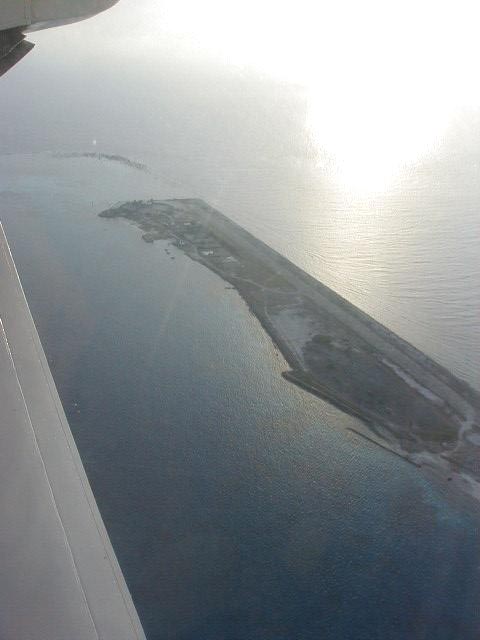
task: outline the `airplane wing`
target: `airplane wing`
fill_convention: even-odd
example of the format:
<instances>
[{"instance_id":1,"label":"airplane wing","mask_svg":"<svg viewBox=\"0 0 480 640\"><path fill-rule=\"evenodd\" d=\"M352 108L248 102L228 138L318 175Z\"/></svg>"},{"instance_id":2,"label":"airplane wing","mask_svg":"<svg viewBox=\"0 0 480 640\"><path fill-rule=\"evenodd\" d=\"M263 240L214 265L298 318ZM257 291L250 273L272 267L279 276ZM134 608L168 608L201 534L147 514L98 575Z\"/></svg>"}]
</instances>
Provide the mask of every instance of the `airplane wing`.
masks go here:
<instances>
[{"instance_id":1,"label":"airplane wing","mask_svg":"<svg viewBox=\"0 0 480 640\"><path fill-rule=\"evenodd\" d=\"M17 28L13 28L0 31L0 77L4 74L28 53L34 46L34 44L27 41L21 29Z\"/></svg>"},{"instance_id":2,"label":"airplane wing","mask_svg":"<svg viewBox=\"0 0 480 640\"><path fill-rule=\"evenodd\" d=\"M8 29L16 27L21 27L30 31L73 22L84 19L97 14L113 6L119 0L2 0L0 12L0 29Z\"/></svg>"},{"instance_id":3,"label":"airplane wing","mask_svg":"<svg viewBox=\"0 0 480 640\"><path fill-rule=\"evenodd\" d=\"M0 639L10 640L146 640L138 617L97 507L67 421L23 291L3 229L0 223Z\"/></svg>"},{"instance_id":4,"label":"airplane wing","mask_svg":"<svg viewBox=\"0 0 480 640\"><path fill-rule=\"evenodd\" d=\"M0 77L28 53L35 45L25 40L24 32L38 30L79 21L92 16L109 8L118 2L118 0L57 0L0 0Z\"/></svg>"}]
</instances>

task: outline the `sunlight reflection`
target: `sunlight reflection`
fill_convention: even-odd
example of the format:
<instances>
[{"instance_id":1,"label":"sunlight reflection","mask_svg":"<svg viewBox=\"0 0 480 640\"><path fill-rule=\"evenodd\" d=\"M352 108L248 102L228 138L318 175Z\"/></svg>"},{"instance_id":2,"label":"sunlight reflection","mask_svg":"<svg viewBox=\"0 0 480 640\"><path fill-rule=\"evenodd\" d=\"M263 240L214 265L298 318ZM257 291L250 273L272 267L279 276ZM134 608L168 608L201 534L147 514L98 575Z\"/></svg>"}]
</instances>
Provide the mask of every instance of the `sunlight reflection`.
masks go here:
<instances>
[{"instance_id":1,"label":"sunlight reflection","mask_svg":"<svg viewBox=\"0 0 480 640\"><path fill-rule=\"evenodd\" d=\"M368 102L359 104L351 101L349 97L343 97L341 104L326 102L322 89L312 90L307 113L307 128L320 157L329 159L329 175L344 188L359 191L376 191L386 189L402 169L433 151L440 142L449 120L449 108L437 105L419 105L412 107L402 104L379 105Z\"/></svg>"},{"instance_id":2,"label":"sunlight reflection","mask_svg":"<svg viewBox=\"0 0 480 640\"><path fill-rule=\"evenodd\" d=\"M281 83L294 83L306 97L306 140L313 144L319 157L328 157L336 179L355 189L378 189L390 182L399 170L432 150L439 143L454 105L480 105L480 84L476 81L480 44L477 32L480 7L472 0L445 1L429 0L406 0L402 3L374 0L359 3L352 0L302 0L277 2L273 0L246 0L234 3L221 0L122 0L114 9L95 20L88 28L88 39L98 38L102 50L120 56L148 58L148 67L161 71L166 59L179 56L194 62L237 67L241 72L264 75ZM58 33L60 55L85 45L86 30L81 24Z\"/></svg>"},{"instance_id":3,"label":"sunlight reflection","mask_svg":"<svg viewBox=\"0 0 480 640\"><path fill-rule=\"evenodd\" d=\"M472 78L476 76L475 63L480 51L475 31L479 12L476 3L471 1L447 2L407 0L402 4L371 0L361 3L345 0L318 3L310 0L277 3L272 0L245 0L241 3L226 3L222 0L206 0L200 4L191 0L165 0L158 18L163 30L188 37L189 42L230 64L257 70L284 81L293 82L307 90L307 132L320 157L329 157L333 176L347 187L357 190L375 190L385 188L402 168L431 152L440 141L449 118L452 102L479 102L479 90Z\"/></svg>"}]
</instances>

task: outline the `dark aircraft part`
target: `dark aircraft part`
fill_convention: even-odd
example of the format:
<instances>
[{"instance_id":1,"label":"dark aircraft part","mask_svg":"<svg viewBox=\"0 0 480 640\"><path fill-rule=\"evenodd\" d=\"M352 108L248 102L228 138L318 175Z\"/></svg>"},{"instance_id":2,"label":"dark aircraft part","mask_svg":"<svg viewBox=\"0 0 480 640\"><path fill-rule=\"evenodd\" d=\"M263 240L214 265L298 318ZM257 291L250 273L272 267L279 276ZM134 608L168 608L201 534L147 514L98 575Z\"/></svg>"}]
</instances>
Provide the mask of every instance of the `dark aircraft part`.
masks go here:
<instances>
[{"instance_id":1,"label":"dark aircraft part","mask_svg":"<svg viewBox=\"0 0 480 640\"><path fill-rule=\"evenodd\" d=\"M26 40L21 28L19 27L0 31L0 77L4 74L28 53L35 45Z\"/></svg>"}]
</instances>

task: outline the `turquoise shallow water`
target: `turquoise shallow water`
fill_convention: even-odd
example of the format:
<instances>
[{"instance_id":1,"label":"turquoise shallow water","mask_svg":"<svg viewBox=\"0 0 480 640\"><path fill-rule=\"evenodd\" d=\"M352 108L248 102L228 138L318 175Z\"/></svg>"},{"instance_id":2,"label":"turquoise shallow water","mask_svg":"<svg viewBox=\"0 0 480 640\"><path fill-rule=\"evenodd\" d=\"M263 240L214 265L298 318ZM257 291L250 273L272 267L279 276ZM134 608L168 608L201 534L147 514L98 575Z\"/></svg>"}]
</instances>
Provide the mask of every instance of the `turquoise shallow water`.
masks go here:
<instances>
[{"instance_id":1,"label":"turquoise shallow water","mask_svg":"<svg viewBox=\"0 0 480 640\"><path fill-rule=\"evenodd\" d=\"M279 376L286 365L238 295L213 274L162 244L145 245L137 230L123 222L98 219L96 215L106 202L149 193L152 178L124 167L75 160L75 173L68 161L36 156L15 156L3 161L4 174L0 188L2 216L24 286L83 461L149 639L229 639L416 640L477 640L480 628L477 606L480 588L477 520L462 508L455 508L438 487L433 487L412 467L345 430L356 421L289 384Z\"/></svg>"}]
</instances>

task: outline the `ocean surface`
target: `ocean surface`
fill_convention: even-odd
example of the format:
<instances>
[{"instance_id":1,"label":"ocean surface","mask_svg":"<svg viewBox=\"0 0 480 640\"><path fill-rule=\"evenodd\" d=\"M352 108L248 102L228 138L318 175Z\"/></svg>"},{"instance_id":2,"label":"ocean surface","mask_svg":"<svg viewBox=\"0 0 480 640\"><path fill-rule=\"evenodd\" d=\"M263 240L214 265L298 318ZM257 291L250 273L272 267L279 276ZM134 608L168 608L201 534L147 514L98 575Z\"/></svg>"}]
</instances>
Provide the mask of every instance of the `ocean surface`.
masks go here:
<instances>
[{"instance_id":1,"label":"ocean surface","mask_svg":"<svg viewBox=\"0 0 480 640\"><path fill-rule=\"evenodd\" d=\"M137 230L123 221L99 219L97 213L121 199L200 196L470 383L479 388L479 340L480 272L478 257L479 156L480 122L474 111L460 113L434 154L400 170L388 188L360 195L338 185L313 153L305 132L305 97L298 88L239 71L165 59L157 71L99 60L94 67L74 58L53 60L47 56L48 36L37 47L1 84L0 133L0 213L35 320L90 481L149 640L477 640L480 633L480 554L477 516L405 462L353 435L356 420L284 381L279 374L287 365L239 296L215 275L162 242L146 245ZM122 156L145 165L145 171L118 160L57 156L91 152Z\"/></svg>"},{"instance_id":2,"label":"ocean surface","mask_svg":"<svg viewBox=\"0 0 480 640\"><path fill-rule=\"evenodd\" d=\"M348 432L355 420L284 381L280 375L286 364L236 292L227 288L219 278L165 244L145 245L134 226L96 217L108 187L120 199L133 196L142 179L130 167L84 159L54 159L41 155L17 155L2 159L2 216L28 299L93 489L149 639L326 639L367 640L431 638L473 640L478 638L480 581L477 518L449 501L441 488L431 486L413 467Z\"/></svg>"}]
</instances>

